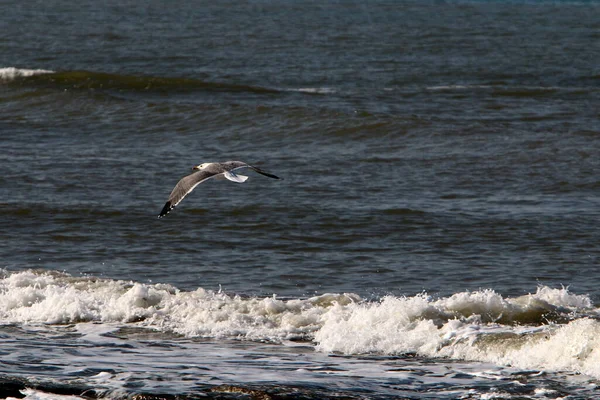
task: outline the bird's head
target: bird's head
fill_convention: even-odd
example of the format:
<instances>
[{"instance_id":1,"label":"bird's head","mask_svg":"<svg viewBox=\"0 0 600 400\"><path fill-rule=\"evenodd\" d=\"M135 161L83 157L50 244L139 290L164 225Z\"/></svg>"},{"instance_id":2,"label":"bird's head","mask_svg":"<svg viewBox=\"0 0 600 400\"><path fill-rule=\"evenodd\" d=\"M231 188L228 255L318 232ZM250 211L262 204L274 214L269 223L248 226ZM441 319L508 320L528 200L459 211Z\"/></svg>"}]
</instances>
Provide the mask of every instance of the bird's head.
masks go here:
<instances>
[{"instance_id":1,"label":"bird's head","mask_svg":"<svg viewBox=\"0 0 600 400\"><path fill-rule=\"evenodd\" d=\"M209 165L213 163L203 163L198 165L197 165L192 168L192 170L202 170L204 169Z\"/></svg>"}]
</instances>

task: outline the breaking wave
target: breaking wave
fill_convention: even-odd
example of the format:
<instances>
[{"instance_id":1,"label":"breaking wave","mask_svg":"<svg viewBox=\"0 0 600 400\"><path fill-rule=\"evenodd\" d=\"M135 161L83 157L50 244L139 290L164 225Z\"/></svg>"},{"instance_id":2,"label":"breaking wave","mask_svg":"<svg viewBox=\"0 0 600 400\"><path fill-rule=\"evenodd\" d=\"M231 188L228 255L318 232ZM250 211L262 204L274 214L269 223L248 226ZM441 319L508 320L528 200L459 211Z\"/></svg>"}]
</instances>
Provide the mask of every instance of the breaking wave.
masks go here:
<instances>
[{"instance_id":1,"label":"breaking wave","mask_svg":"<svg viewBox=\"0 0 600 400\"><path fill-rule=\"evenodd\" d=\"M39 69L21 69L11 67L7 68L0 68L0 82L45 87L65 89L87 89L127 91L150 91L161 92L168 91L191 92L198 91L238 93L243 92L257 94L274 94L283 92L277 89L233 83L207 81L193 78L132 75L128 75L80 70L68 71L54 71Z\"/></svg>"},{"instance_id":2,"label":"breaking wave","mask_svg":"<svg viewBox=\"0 0 600 400\"><path fill-rule=\"evenodd\" d=\"M503 365L544 370L567 370L600 377L600 323L597 319L597 311L588 296L570 293L567 288L538 287L536 293L507 299L492 290L457 293L449 297L436 299L426 294L404 297L387 296L375 301L365 301L355 294L328 294L302 299L280 299L275 296L261 298L248 297L200 288L194 291L182 291L168 284L146 284L91 277L75 277L64 273L32 270L13 272L3 270L0 282L0 322L4 324L69 324L90 322L129 324L190 337L231 338L266 341L304 340L313 343L318 350L349 355L370 353L387 355L405 354L491 362Z\"/></svg>"},{"instance_id":3,"label":"breaking wave","mask_svg":"<svg viewBox=\"0 0 600 400\"><path fill-rule=\"evenodd\" d=\"M0 81L12 81L21 78L31 77L36 75L51 74L55 72L50 70L36 69L20 69L12 67L6 68L0 68Z\"/></svg>"}]
</instances>

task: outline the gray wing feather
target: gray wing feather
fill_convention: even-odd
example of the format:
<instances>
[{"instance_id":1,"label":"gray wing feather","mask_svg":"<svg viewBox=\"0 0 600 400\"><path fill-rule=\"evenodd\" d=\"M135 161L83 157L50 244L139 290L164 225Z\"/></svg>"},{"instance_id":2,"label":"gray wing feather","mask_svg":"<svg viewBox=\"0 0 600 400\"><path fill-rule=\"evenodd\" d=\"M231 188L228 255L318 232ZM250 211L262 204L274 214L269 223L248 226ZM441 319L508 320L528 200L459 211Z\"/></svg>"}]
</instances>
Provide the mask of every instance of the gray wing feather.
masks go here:
<instances>
[{"instance_id":1,"label":"gray wing feather","mask_svg":"<svg viewBox=\"0 0 600 400\"><path fill-rule=\"evenodd\" d=\"M196 186L219 173L202 170L193 173L182 178L176 185L172 191L166 203L158 217L161 218L167 214L182 201L184 197L192 191Z\"/></svg>"}]
</instances>

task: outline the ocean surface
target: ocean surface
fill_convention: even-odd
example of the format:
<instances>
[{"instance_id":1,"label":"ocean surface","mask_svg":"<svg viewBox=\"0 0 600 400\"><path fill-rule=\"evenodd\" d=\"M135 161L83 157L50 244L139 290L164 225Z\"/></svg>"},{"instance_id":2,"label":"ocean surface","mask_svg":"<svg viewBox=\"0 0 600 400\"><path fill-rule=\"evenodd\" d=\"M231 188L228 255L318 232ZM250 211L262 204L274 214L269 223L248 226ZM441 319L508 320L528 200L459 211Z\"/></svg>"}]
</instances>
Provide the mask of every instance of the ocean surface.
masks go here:
<instances>
[{"instance_id":1,"label":"ocean surface","mask_svg":"<svg viewBox=\"0 0 600 400\"><path fill-rule=\"evenodd\" d=\"M0 397L38 399L559 399L592 399L600 393L600 1L282 1L81 1L35 0L0 4ZM247 183L213 180L202 183L165 218L157 218L175 184L201 162L241 160L283 178L275 181L246 169Z\"/></svg>"}]
</instances>

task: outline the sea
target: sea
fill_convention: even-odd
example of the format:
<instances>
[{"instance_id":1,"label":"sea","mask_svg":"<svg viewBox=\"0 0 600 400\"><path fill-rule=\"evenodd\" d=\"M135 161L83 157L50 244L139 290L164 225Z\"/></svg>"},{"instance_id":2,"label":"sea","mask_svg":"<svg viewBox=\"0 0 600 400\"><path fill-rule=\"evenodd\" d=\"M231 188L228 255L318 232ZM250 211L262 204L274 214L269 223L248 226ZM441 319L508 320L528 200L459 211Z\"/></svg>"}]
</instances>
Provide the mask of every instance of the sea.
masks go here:
<instances>
[{"instance_id":1,"label":"sea","mask_svg":"<svg viewBox=\"0 0 600 400\"><path fill-rule=\"evenodd\" d=\"M247 0L97 1L33 0L0 2L0 397L12 399L301 399L600 399L600 1L480 0ZM200 163L240 160L283 179L275 180L249 169L235 171L250 177L244 184L210 178L195 188L168 216L157 218L176 183Z\"/></svg>"}]
</instances>

